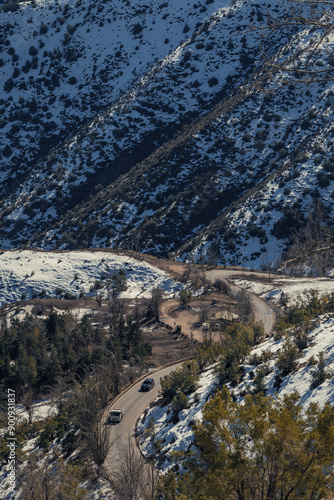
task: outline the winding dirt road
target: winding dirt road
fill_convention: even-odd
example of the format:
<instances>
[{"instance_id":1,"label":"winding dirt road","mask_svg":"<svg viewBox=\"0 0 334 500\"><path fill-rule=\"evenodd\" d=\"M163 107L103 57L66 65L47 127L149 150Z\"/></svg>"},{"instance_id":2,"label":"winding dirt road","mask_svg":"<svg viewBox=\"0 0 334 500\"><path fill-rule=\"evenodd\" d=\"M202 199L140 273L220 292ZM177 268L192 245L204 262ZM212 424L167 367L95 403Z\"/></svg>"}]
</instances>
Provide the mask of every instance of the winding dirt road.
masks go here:
<instances>
[{"instance_id":1,"label":"winding dirt road","mask_svg":"<svg viewBox=\"0 0 334 500\"><path fill-rule=\"evenodd\" d=\"M275 316L274 312L270 306L263 300L256 295L248 291L246 291L250 296L252 307L255 315L256 321L262 321L264 325L265 333L269 335L274 326L275 322ZM246 278L244 271L232 270L222 270L219 269L206 272L206 276L209 281L214 282L218 279L223 279L228 280L233 294L237 295L236 294L242 290L241 288L233 284L234 283L230 280L234 277L241 278ZM264 276L264 273L252 273L248 278L255 276L259 277Z\"/></svg>"}]
</instances>

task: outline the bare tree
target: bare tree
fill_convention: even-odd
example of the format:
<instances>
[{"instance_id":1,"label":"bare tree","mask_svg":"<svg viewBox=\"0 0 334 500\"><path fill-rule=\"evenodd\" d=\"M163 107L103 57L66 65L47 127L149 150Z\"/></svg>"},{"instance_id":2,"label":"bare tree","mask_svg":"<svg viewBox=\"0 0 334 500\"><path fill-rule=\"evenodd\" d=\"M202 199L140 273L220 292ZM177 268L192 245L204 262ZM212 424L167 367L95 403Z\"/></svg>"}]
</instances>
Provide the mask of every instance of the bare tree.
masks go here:
<instances>
[{"instance_id":1,"label":"bare tree","mask_svg":"<svg viewBox=\"0 0 334 500\"><path fill-rule=\"evenodd\" d=\"M22 401L25 408L28 414L28 420L29 424L33 424L33 416L35 409L34 405L36 393L32 387L29 387L26 391L23 396L23 400Z\"/></svg>"},{"instance_id":2,"label":"bare tree","mask_svg":"<svg viewBox=\"0 0 334 500\"><path fill-rule=\"evenodd\" d=\"M96 292L95 297L99 308L101 308L102 304L103 296L103 294L97 291Z\"/></svg>"},{"instance_id":3,"label":"bare tree","mask_svg":"<svg viewBox=\"0 0 334 500\"><path fill-rule=\"evenodd\" d=\"M54 386L50 388L49 396L54 406L57 408L58 414L60 414L64 407L64 405L66 398L65 392L68 390L68 387L63 379L60 378L57 382L58 383Z\"/></svg>"},{"instance_id":4,"label":"bare tree","mask_svg":"<svg viewBox=\"0 0 334 500\"><path fill-rule=\"evenodd\" d=\"M124 300L118 298L113 296L110 302L109 310L112 318L118 318L123 315L125 314L125 305Z\"/></svg>"},{"instance_id":5,"label":"bare tree","mask_svg":"<svg viewBox=\"0 0 334 500\"><path fill-rule=\"evenodd\" d=\"M157 458L157 453L161 444L161 440L157 440L156 431L155 420L151 417L148 425L145 430L145 434L150 438L151 444L151 459L150 468L148 471L148 477L150 485L150 499L154 499L158 484L158 475L155 467L155 463Z\"/></svg>"},{"instance_id":6,"label":"bare tree","mask_svg":"<svg viewBox=\"0 0 334 500\"><path fill-rule=\"evenodd\" d=\"M218 263L219 260L221 256L220 249L219 241L217 239L213 240L207 251L207 255L208 265L213 267L217 267Z\"/></svg>"},{"instance_id":7,"label":"bare tree","mask_svg":"<svg viewBox=\"0 0 334 500\"><path fill-rule=\"evenodd\" d=\"M253 332L254 337L253 340L254 345L256 345L260 343L265 337L265 332L264 325L263 321L259 320L261 321L256 321L251 324Z\"/></svg>"},{"instance_id":8,"label":"bare tree","mask_svg":"<svg viewBox=\"0 0 334 500\"><path fill-rule=\"evenodd\" d=\"M321 201L317 200L314 204L312 208L310 208L303 227L291 235L291 246L289 250L285 255L285 261L282 266L297 269L302 264L307 264L314 269L318 275L324 275L329 268L333 267L334 259L334 237L331 230L328 225L328 211Z\"/></svg>"},{"instance_id":9,"label":"bare tree","mask_svg":"<svg viewBox=\"0 0 334 500\"><path fill-rule=\"evenodd\" d=\"M100 380L95 381L88 377L81 386L77 385L75 392L75 405L74 415L77 427L79 428L83 447L87 454L96 464L98 477L102 474L103 464L112 445L110 438L110 429L103 421L103 417L107 401L106 385Z\"/></svg>"},{"instance_id":10,"label":"bare tree","mask_svg":"<svg viewBox=\"0 0 334 500\"><path fill-rule=\"evenodd\" d=\"M129 378L131 384L137 379L142 372L142 371L141 367L135 366L131 366L127 371Z\"/></svg>"},{"instance_id":11,"label":"bare tree","mask_svg":"<svg viewBox=\"0 0 334 500\"><path fill-rule=\"evenodd\" d=\"M117 466L111 473L110 480L118 500L141 500L147 497L150 491L150 480L148 470L148 468L145 463L139 452L136 448L130 437L126 446L125 445Z\"/></svg>"},{"instance_id":12,"label":"bare tree","mask_svg":"<svg viewBox=\"0 0 334 500\"><path fill-rule=\"evenodd\" d=\"M63 460L53 456L44 460L32 453L28 459L19 477L19 481L21 488L20 498L23 500L66 500L75 499L83 500L88 498L86 490L80 487L80 478L77 468L71 465L65 464Z\"/></svg>"},{"instance_id":13,"label":"bare tree","mask_svg":"<svg viewBox=\"0 0 334 500\"><path fill-rule=\"evenodd\" d=\"M208 308L205 306L201 306L200 309L200 322L202 323L206 323L208 319Z\"/></svg>"},{"instance_id":14,"label":"bare tree","mask_svg":"<svg viewBox=\"0 0 334 500\"><path fill-rule=\"evenodd\" d=\"M285 75L281 80L283 84L300 83L308 84L314 81L328 81L334 79L334 72L333 55L330 47L326 47L327 40L334 30L333 14L332 10L334 5L333 0L283 0L278 2L279 10L275 5L267 8L265 15L267 23L259 27L252 25L251 29L257 31L261 34L261 45L265 64L267 68L277 70ZM305 36L303 43L298 45L298 50L289 50L288 46L273 59L268 57L264 48L266 39L278 32L286 36L287 42L291 43L292 36L303 31L309 36ZM319 64L320 56L324 56L328 59L326 64Z\"/></svg>"},{"instance_id":15,"label":"bare tree","mask_svg":"<svg viewBox=\"0 0 334 500\"><path fill-rule=\"evenodd\" d=\"M229 285L227 281L223 279L219 279L219 278L215 280L214 285L217 290L228 296L231 295L231 290Z\"/></svg>"},{"instance_id":16,"label":"bare tree","mask_svg":"<svg viewBox=\"0 0 334 500\"><path fill-rule=\"evenodd\" d=\"M245 291L246 290L241 290L237 295L236 297L238 301L240 318L243 323L247 323L250 320L252 312L252 308L250 294Z\"/></svg>"}]
</instances>

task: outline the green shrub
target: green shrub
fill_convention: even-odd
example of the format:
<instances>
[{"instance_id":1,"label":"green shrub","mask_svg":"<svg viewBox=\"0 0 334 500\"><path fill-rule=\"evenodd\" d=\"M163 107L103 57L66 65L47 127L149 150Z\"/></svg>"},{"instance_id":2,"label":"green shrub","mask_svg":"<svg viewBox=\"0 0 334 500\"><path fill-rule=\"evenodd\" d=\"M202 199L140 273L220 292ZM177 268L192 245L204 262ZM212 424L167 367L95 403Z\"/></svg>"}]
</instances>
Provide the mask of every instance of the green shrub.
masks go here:
<instances>
[{"instance_id":1,"label":"green shrub","mask_svg":"<svg viewBox=\"0 0 334 500\"><path fill-rule=\"evenodd\" d=\"M243 141L249 143L252 141L252 137L251 134L247 133L242 137L242 139Z\"/></svg>"},{"instance_id":2,"label":"green shrub","mask_svg":"<svg viewBox=\"0 0 334 500\"><path fill-rule=\"evenodd\" d=\"M313 366L317 364L317 362L315 358L316 357L312 355L309 359L307 365L308 366Z\"/></svg>"},{"instance_id":3,"label":"green shrub","mask_svg":"<svg viewBox=\"0 0 334 500\"><path fill-rule=\"evenodd\" d=\"M299 327L303 330L309 330L310 326L310 320L316 318L325 313L334 311L334 294L328 297L323 297L321 298L316 290L310 290L309 292L305 293L303 297L299 297L299 302L295 305L288 308L280 318L276 321L276 328L277 332L281 333L290 328L294 327L295 329Z\"/></svg>"},{"instance_id":4,"label":"green shrub","mask_svg":"<svg viewBox=\"0 0 334 500\"><path fill-rule=\"evenodd\" d=\"M208 82L209 86L212 87L218 85L218 83L219 83L217 78L215 77L213 77L209 79Z\"/></svg>"},{"instance_id":5,"label":"green shrub","mask_svg":"<svg viewBox=\"0 0 334 500\"><path fill-rule=\"evenodd\" d=\"M169 375L167 375L161 379L161 394L166 404L170 403L178 392L178 391L182 391L185 396L193 392L197 389L197 382L199 377L197 365L194 361L190 361L184 363L181 368L174 371Z\"/></svg>"},{"instance_id":6,"label":"green shrub","mask_svg":"<svg viewBox=\"0 0 334 500\"><path fill-rule=\"evenodd\" d=\"M190 302L192 297L192 293L191 290L183 289L180 292L180 299L181 305L186 307L188 306Z\"/></svg>"},{"instance_id":7,"label":"green shrub","mask_svg":"<svg viewBox=\"0 0 334 500\"><path fill-rule=\"evenodd\" d=\"M180 390L177 393L173 398L171 402L171 408L175 414L179 413L179 412L188 407L188 399L186 395Z\"/></svg>"},{"instance_id":8,"label":"green shrub","mask_svg":"<svg viewBox=\"0 0 334 500\"><path fill-rule=\"evenodd\" d=\"M259 227L252 223L252 224L249 225L249 235L252 237L257 237L261 239L262 238L266 237L266 230L261 227Z\"/></svg>"},{"instance_id":9,"label":"green shrub","mask_svg":"<svg viewBox=\"0 0 334 500\"><path fill-rule=\"evenodd\" d=\"M210 340L205 340L197 349L197 354L195 359L200 371L202 371L208 366L216 362L222 352L222 347L220 343L214 342Z\"/></svg>"},{"instance_id":10,"label":"green shrub","mask_svg":"<svg viewBox=\"0 0 334 500\"><path fill-rule=\"evenodd\" d=\"M56 438L56 423L55 419L52 418L47 421L44 429L41 433L38 440L38 445L46 452L47 452L49 448L50 442L51 441Z\"/></svg>"},{"instance_id":11,"label":"green shrub","mask_svg":"<svg viewBox=\"0 0 334 500\"><path fill-rule=\"evenodd\" d=\"M295 344L299 351L305 350L308 345L308 339L307 330L304 329L306 328L296 328L293 334Z\"/></svg>"},{"instance_id":12,"label":"green shrub","mask_svg":"<svg viewBox=\"0 0 334 500\"><path fill-rule=\"evenodd\" d=\"M256 353L253 353L248 359L248 364L251 365L257 365L261 364L262 360L261 355Z\"/></svg>"},{"instance_id":13,"label":"green shrub","mask_svg":"<svg viewBox=\"0 0 334 500\"><path fill-rule=\"evenodd\" d=\"M224 331L223 354L219 363L216 369L217 382L221 385L231 383L233 387L239 383L242 375L242 369L240 365L244 362L250 351L253 344L254 334L251 327L240 324L236 324L231 326L230 326Z\"/></svg>"},{"instance_id":14,"label":"green shrub","mask_svg":"<svg viewBox=\"0 0 334 500\"><path fill-rule=\"evenodd\" d=\"M163 478L160 488L166 500L199 498L216 500L255 499L311 498L314 492L313 498L331 498L333 489L334 410L333 405L328 404L321 410L318 405L311 405L306 413L296 393L275 400L261 395L246 395L242 405L233 400L228 390L222 390L204 406L202 422L197 424L195 430L195 439L197 450L195 459L183 464L185 468L181 474L171 472Z\"/></svg>"},{"instance_id":15,"label":"green shrub","mask_svg":"<svg viewBox=\"0 0 334 500\"><path fill-rule=\"evenodd\" d=\"M272 234L279 239L286 238L290 237L294 231L298 231L304 224L304 218L300 211L299 207L284 206L283 211L284 215L274 223Z\"/></svg>"},{"instance_id":16,"label":"green shrub","mask_svg":"<svg viewBox=\"0 0 334 500\"><path fill-rule=\"evenodd\" d=\"M132 33L135 35L137 35L142 32L143 28L140 24L141 23L137 23L133 26Z\"/></svg>"},{"instance_id":17,"label":"green shrub","mask_svg":"<svg viewBox=\"0 0 334 500\"><path fill-rule=\"evenodd\" d=\"M268 350L264 350L261 355L261 360L264 364L272 359L273 359L274 355L269 349Z\"/></svg>"},{"instance_id":18,"label":"green shrub","mask_svg":"<svg viewBox=\"0 0 334 500\"><path fill-rule=\"evenodd\" d=\"M253 380L253 386L252 393L255 394L262 393L265 395L266 391L266 387L264 381L265 376L270 372L269 366L265 364L261 366L257 369L256 374Z\"/></svg>"},{"instance_id":19,"label":"green shrub","mask_svg":"<svg viewBox=\"0 0 334 500\"><path fill-rule=\"evenodd\" d=\"M328 362L323 352L320 352L318 356L319 356L319 358L315 369L311 371L311 377L312 381L310 387L312 389L317 387L323 383L326 379L328 372L327 368Z\"/></svg>"},{"instance_id":20,"label":"green shrub","mask_svg":"<svg viewBox=\"0 0 334 500\"><path fill-rule=\"evenodd\" d=\"M281 376L285 376L292 372L296 367L296 361L300 355L298 349L290 342L292 341L287 340L282 350L277 354L277 358L276 365L278 367Z\"/></svg>"}]
</instances>

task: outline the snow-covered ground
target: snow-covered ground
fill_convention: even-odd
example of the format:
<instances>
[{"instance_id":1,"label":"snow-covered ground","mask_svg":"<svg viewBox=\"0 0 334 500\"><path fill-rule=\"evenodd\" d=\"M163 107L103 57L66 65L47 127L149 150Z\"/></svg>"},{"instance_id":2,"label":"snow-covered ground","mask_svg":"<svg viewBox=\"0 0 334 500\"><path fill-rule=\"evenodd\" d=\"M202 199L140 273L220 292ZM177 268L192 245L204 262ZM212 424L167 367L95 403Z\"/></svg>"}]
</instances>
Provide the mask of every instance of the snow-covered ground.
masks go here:
<instances>
[{"instance_id":1,"label":"snow-covered ground","mask_svg":"<svg viewBox=\"0 0 334 500\"><path fill-rule=\"evenodd\" d=\"M284 295L285 304L289 306L293 305L304 298L306 293L315 290L320 297L331 295L334 291L334 278L305 278L273 278L271 284L241 279L234 280L235 284L273 303L278 304Z\"/></svg>"},{"instance_id":2,"label":"snow-covered ground","mask_svg":"<svg viewBox=\"0 0 334 500\"><path fill-rule=\"evenodd\" d=\"M171 453L189 449L194 441L194 435L190 424L202 418L202 409L209 395L212 394L215 388L215 376L213 370L209 370L201 375L196 394L189 395L190 408L183 410L179 413L179 422L176 424L171 423L172 411L168 405L163 407L157 406L145 413L141 418L138 424L137 430L145 436L145 428L153 417L155 425L155 441L162 440L163 453L166 454L166 458L159 468L164 473L168 471L173 464L170 458ZM152 454L152 446L150 438L145 437L141 439L141 449L145 456Z\"/></svg>"},{"instance_id":3,"label":"snow-covered ground","mask_svg":"<svg viewBox=\"0 0 334 500\"><path fill-rule=\"evenodd\" d=\"M103 287L98 291L106 296L106 277L109 273L118 273L119 269L124 269L126 274L126 281L127 289L119 295L123 298L149 298L153 288L158 286L162 288L167 296L173 296L181 286L170 278L166 273L143 261L136 260L127 256L100 251L50 252L23 250L3 252L0 256L0 304L17 301L23 298L29 299L42 293L46 296L57 297L61 291L64 293L68 292L78 297L83 294L87 296L94 296L95 292L91 291L96 281L100 281Z\"/></svg>"},{"instance_id":4,"label":"snow-covered ground","mask_svg":"<svg viewBox=\"0 0 334 500\"><path fill-rule=\"evenodd\" d=\"M301 356L297 361L297 368L289 375L281 377L282 381L280 387L274 387L276 377L279 373L278 367L275 367L277 352L283 348L285 339L275 340L271 338L252 350L249 360L253 354L259 355L266 350L273 352L273 358L269 362L270 373L263 379L267 390L267 394L274 397L298 391L302 405L306 407L311 403L318 403L322 408L326 402L334 404L334 319L326 314L319 318L313 325L313 329L308 335L308 347L302 351ZM142 417L138 426L138 431L145 437L145 428L153 417L155 424L156 440L162 440L162 452L165 458L159 469L165 474L173 465L172 452L187 450L193 445L194 437L191 425L196 421L202 421L202 407L215 389L215 380L214 367L201 375L196 399L194 394L188 396L190 408L179 412L179 421L176 425L170 422L172 412L169 406L162 407L158 406L148 410ZM312 375L315 365L307 365L312 356L317 362L319 352L323 352L327 363L327 371L330 377L316 388L311 388ZM242 396L245 392L252 390L253 376L261 365L256 365L245 364L245 374L242 381L233 391L234 395L242 402ZM142 437L141 442L141 448L144 454L151 454L151 439Z\"/></svg>"},{"instance_id":5,"label":"snow-covered ground","mask_svg":"<svg viewBox=\"0 0 334 500\"><path fill-rule=\"evenodd\" d=\"M260 355L263 351L269 351L275 354L273 359L268 362L269 366L270 372L264 379L268 395L275 396L276 392L280 395L289 394L296 390L299 394L303 405L307 406L311 403L318 403L322 408L326 402L334 404L334 324L334 318L326 314L318 319L314 324L314 328L308 335L308 347L301 352L301 356L297 361L297 367L294 372L282 378L282 382L279 388L274 387L275 378L279 373L279 369L275 367L276 357L276 353L282 349L285 342L285 338L279 340L269 339L256 348L252 350L252 354L256 354ZM312 377L312 372L315 368L315 365L308 365L311 358L317 361L320 352L323 352L327 363L327 371L332 376L316 388L311 389ZM256 369L255 365L245 365L246 373L243 381L234 392L238 394L251 389L252 381L248 373L253 370L256 376Z\"/></svg>"},{"instance_id":6,"label":"snow-covered ground","mask_svg":"<svg viewBox=\"0 0 334 500\"><path fill-rule=\"evenodd\" d=\"M33 422L41 421L46 419L49 417L57 415L58 411L56 405L50 400L42 400L40 401L36 401L32 406L32 411L31 413ZM29 417L28 413L24 404L16 405L16 414L18 423L27 422L29 421Z\"/></svg>"}]
</instances>

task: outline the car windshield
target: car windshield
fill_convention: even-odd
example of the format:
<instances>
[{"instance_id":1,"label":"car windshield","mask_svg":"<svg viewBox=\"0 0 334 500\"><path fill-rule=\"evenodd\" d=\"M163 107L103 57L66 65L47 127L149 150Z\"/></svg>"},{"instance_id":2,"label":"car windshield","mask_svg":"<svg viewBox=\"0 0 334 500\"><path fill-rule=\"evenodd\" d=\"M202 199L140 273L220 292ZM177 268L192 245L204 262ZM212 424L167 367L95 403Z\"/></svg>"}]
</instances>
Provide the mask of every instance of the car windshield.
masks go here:
<instances>
[{"instance_id":1,"label":"car windshield","mask_svg":"<svg viewBox=\"0 0 334 500\"><path fill-rule=\"evenodd\" d=\"M120 415L120 411L112 411L110 415L113 416L119 416Z\"/></svg>"}]
</instances>

